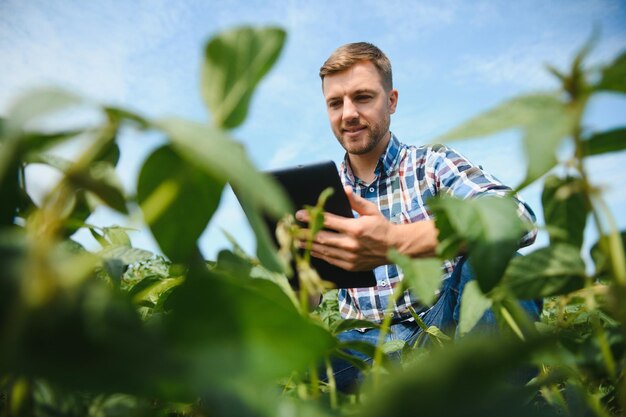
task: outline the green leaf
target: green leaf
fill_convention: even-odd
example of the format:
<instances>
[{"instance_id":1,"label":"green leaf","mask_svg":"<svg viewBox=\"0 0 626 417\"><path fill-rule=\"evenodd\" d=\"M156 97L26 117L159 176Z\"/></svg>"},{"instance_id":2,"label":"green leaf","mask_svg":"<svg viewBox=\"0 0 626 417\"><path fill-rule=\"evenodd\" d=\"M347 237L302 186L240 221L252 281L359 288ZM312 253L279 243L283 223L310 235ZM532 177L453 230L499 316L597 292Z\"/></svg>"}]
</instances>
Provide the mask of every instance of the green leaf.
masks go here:
<instances>
[{"instance_id":1,"label":"green leaf","mask_svg":"<svg viewBox=\"0 0 626 417\"><path fill-rule=\"evenodd\" d=\"M621 53L612 63L603 69L602 74L602 78L595 88L598 90L602 90L621 93L626 93L626 51Z\"/></svg>"},{"instance_id":2,"label":"green leaf","mask_svg":"<svg viewBox=\"0 0 626 417\"><path fill-rule=\"evenodd\" d=\"M415 410L419 410L419 415L455 417L466 416L508 416L513 417L546 416L545 412L535 414L536 408L528 404L529 394L536 392L536 388L523 389L524 385L528 380L520 378L521 368L531 353L550 348L546 340L530 340L525 343L505 338L472 338L467 337L459 340L450 346L419 357L408 366L404 372L393 374L384 388L368 392L368 399L355 414L365 417L375 417L379 416L396 417L415 415Z\"/></svg>"},{"instance_id":3,"label":"green leaf","mask_svg":"<svg viewBox=\"0 0 626 417\"><path fill-rule=\"evenodd\" d=\"M582 245L584 237L584 232L589 211L588 205L584 194L583 183L580 179L571 177L561 178L554 176L550 176L545 179L542 200L545 221L549 231L551 243L569 243L580 248Z\"/></svg>"},{"instance_id":4,"label":"green leaf","mask_svg":"<svg viewBox=\"0 0 626 417\"><path fill-rule=\"evenodd\" d=\"M583 143L583 148L585 156L589 156L598 155L606 153L617 152L626 149L626 128L618 128L612 130L595 134Z\"/></svg>"},{"instance_id":5,"label":"green leaf","mask_svg":"<svg viewBox=\"0 0 626 417\"><path fill-rule=\"evenodd\" d=\"M484 113L473 118L435 140L442 141L463 139L484 136L511 129L521 129L523 133L524 148L528 165L526 177L519 188L528 185L554 167L557 162L556 151L563 138L571 133L573 125L573 118L558 96L546 94L532 94L511 99Z\"/></svg>"},{"instance_id":6,"label":"green leaf","mask_svg":"<svg viewBox=\"0 0 626 417\"><path fill-rule=\"evenodd\" d=\"M368 328L366 329L375 328L379 328L378 324L366 320L350 319L340 320L332 329L332 333L336 335L345 331L354 329L363 328Z\"/></svg>"},{"instance_id":7,"label":"green leaf","mask_svg":"<svg viewBox=\"0 0 626 417\"><path fill-rule=\"evenodd\" d=\"M238 255L228 250L222 250L218 253L217 262L215 269L217 271L222 271L228 273L229 276L240 279L250 279L253 266L249 260Z\"/></svg>"},{"instance_id":8,"label":"green leaf","mask_svg":"<svg viewBox=\"0 0 626 417\"><path fill-rule=\"evenodd\" d=\"M164 146L154 151L148 158L141 169L137 189L137 197L147 223L164 253L174 262L184 262L195 253L196 242L204 230L219 204L224 183L187 163L169 146Z\"/></svg>"},{"instance_id":9,"label":"green leaf","mask_svg":"<svg viewBox=\"0 0 626 417\"><path fill-rule=\"evenodd\" d=\"M30 163L34 163L45 164L58 170L61 172L65 173L70 170L72 165L72 161L62 157L53 154L47 153L31 153L26 156L25 162Z\"/></svg>"},{"instance_id":10,"label":"green leaf","mask_svg":"<svg viewBox=\"0 0 626 417\"><path fill-rule=\"evenodd\" d=\"M449 336L445 334L442 330L435 326L431 325L424 331L430 338L432 340L438 344L439 346L443 346L450 343L452 340Z\"/></svg>"},{"instance_id":11,"label":"green leaf","mask_svg":"<svg viewBox=\"0 0 626 417\"><path fill-rule=\"evenodd\" d=\"M464 288L461 300L461 309L458 330L461 335L466 334L472 329L485 313L492 305L492 301L483 294L480 289L477 282L472 280L467 283Z\"/></svg>"},{"instance_id":12,"label":"green leaf","mask_svg":"<svg viewBox=\"0 0 626 417\"><path fill-rule=\"evenodd\" d=\"M190 379L200 388L207 384L238 380L252 385L272 382L276 378L290 375L294 370L305 370L310 364L318 361L336 345L331 334L308 318L301 315L287 296L279 287L267 280L241 280L204 270L198 275L189 276L168 298L168 306L171 310L164 320L176 348L189 363Z\"/></svg>"},{"instance_id":13,"label":"green leaf","mask_svg":"<svg viewBox=\"0 0 626 417\"><path fill-rule=\"evenodd\" d=\"M611 236L605 235L599 238L590 250L590 254L595 264L597 276L603 276L606 274L611 272L611 262L608 254L611 253L611 246L614 245L617 247L621 238L622 248L626 248L626 231L620 231L618 239L611 239ZM626 258L626 253L624 255Z\"/></svg>"},{"instance_id":14,"label":"green leaf","mask_svg":"<svg viewBox=\"0 0 626 417\"><path fill-rule=\"evenodd\" d=\"M154 254L151 252L146 250L124 246L115 246L109 245L99 252L100 256L105 259L117 259L124 265L128 265L150 259Z\"/></svg>"},{"instance_id":15,"label":"green leaf","mask_svg":"<svg viewBox=\"0 0 626 417\"><path fill-rule=\"evenodd\" d=\"M12 182L10 178L26 152L46 144L60 141L74 136L76 132L48 135L50 134L26 132L33 127L28 124L34 119L78 105L82 100L78 97L66 91L57 89L42 89L31 91L17 98L8 111L7 117L3 118L0 139L0 183L2 189Z\"/></svg>"},{"instance_id":16,"label":"green leaf","mask_svg":"<svg viewBox=\"0 0 626 417\"><path fill-rule=\"evenodd\" d=\"M107 106L103 109L109 117L117 122L120 122L126 120L134 123L138 128L142 129L146 129L150 127L150 122L142 116L128 110L116 107Z\"/></svg>"},{"instance_id":17,"label":"green leaf","mask_svg":"<svg viewBox=\"0 0 626 417\"><path fill-rule=\"evenodd\" d=\"M30 91L18 98L10 108L4 126L4 134L9 137L14 137L20 135L29 128L29 123L38 118L60 112L84 103L82 98L68 91L56 88L43 88Z\"/></svg>"},{"instance_id":18,"label":"green leaf","mask_svg":"<svg viewBox=\"0 0 626 417\"><path fill-rule=\"evenodd\" d=\"M256 254L260 262L270 271L284 273L284 267L277 254L278 250L270 233L276 233L268 229L267 223L259 212L258 207L250 200L249 196L235 190L234 191L253 231L255 235L257 245Z\"/></svg>"},{"instance_id":19,"label":"green leaf","mask_svg":"<svg viewBox=\"0 0 626 417\"><path fill-rule=\"evenodd\" d=\"M110 247L110 243L105 239L103 235L102 235L92 227L89 227L89 229L90 233L99 244L104 248Z\"/></svg>"},{"instance_id":20,"label":"green leaf","mask_svg":"<svg viewBox=\"0 0 626 417\"><path fill-rule=\"evenodd\" d=\"M430 207L434 214L437 227L440 232L440 241L445 242L453 241L463 243L470 254L469 261L476 275L477 280L483 292L488 292L499 282L509 261L514 255L518 248L521 237L528 228L517 215L517 208L513 200L507 197L499 197L485 196L480 198L464 200L445 196L429 200ZM458 255L462 245L457 245L453 247L447 247L447 253L441 255L447 259Z\"/></svg>"},{"instance_id":21,"label":"green leaf","mask_svg":"<svg viewBox=\"0 0 626 417\"><path fill-rule=\"evenodd\" d=\"M404 340L403 340L393 339L395 340L390 340L386 342L382 345L382 350L384 354L388 354L400 351L405 347L406 343Z\"/></svg>"},{"instance_id":22,"label":"green leaf","mask_svg":"<svg viewBox=\"0 0 626 417\"><path fill-rule=\"evenodd\" d=\"M95 162L90 165L88 169L76 171L72 169L66 173L66 177L73 186L78 189L85 189L90 191L110 207L122 213L128 213L126 206L126 198L120 182L115 171L114 166L107 162Z\"/></svg>"},{"instance_id":23,"label":"green leaf","mask_svg":"<svg viewBox=\"0 0 626 417\"><path fill-rule=\"evenodd\" d=\"M135 304L145 305L143 303L148 303L153 306L163 305L162 297L166 296L176 287L180 285L184 282L184 277L178 277L164 278L156 277L147 277L133 287L129 294Z\"/></svg>"},{"instance_id":24,"label":"green leaf","mask_svg":"<svg viewBox=\"0 0 626 417\"><path fill-rule=\"evenodd\" d=\"M210 40L205 49L204 63L202 69L202 94L205 102L213 114L213 119L216 126L226 128L233 128L239 126L246 117L252 94L257 84L276 62L283 45L286 35L283 30L270 27L257 29L249 27L243 27L221 33Z\"/></svg>"},{"instance_id":25,"label":"green leaf","mask_svg":"<svg viewBox=\"0 0 626 417\"><path fill-rule=\"evenodd\" d=\"M114 247L115 246L132 247L131 242L129 237L125 230L129 230L129 229L117 226L113 226L111 227L104 227L103 229L104 235Z\"/></svg>"},{"instance_id":26,"label":"green leaf","mask_svg":"<svg viewBox=\"0 0 626 417\"><path fill-rule=\"evenodd\" d=\"M520 299L536 299L550 296L570 293L583 287L585 274L585 265L580 255L580 249L571 245L561 243L542 248L525 256L515 257L510 263L505 273L502 283L513 295Z\"/></svg>"},{"instance_id":27,"label":"green leaf","mask_svg":"<svg viewBox=\"0 0 626 417\"><path fill-rule=\"evenodd\" d=\"M0 259L4 276L0 283L0 331L4 339L0 346L0 366L5 372L17 375L33 375L72 390L84 392L125 392L159 397L165 393L162 382L174 383L180 376L180 368L174 365L171 355L167 354L164 341L158 330L142 324L128 298L93 275L99 259L70 241L48 247L46 270L26 268L33 258L28 258L28 240L21 229L0 230ZM31 282L28 293L19 289L26 276ZM47 291L47 295L33 304L31 295ZM20 320L6 320L6 318L20 316ZM172 393L173 383L167 391Z\"/></svg>"},{"instance_id":28,"label":"green leaf","mask_svg":"<svg viewBox=\"0 0 626 417\"><path fill-rule=\"evenodd\" d=\"M436 298L437 291L441 285L443 272L442 271L442 264L441 260L435 258L419 259L412 259L399 253L396 249L391 249L387 255L390 261L398 265L403 270L403 282L425 305L431 305Z\"/></svg>"},{"instance_id":29,"label":"green leaf","mask_svg":"<svg viewBox=\"0 0 626 417\"><path fill-rule=\"evenodd\" d=\"M155 122L156 127L164 131L170 137L173 147L180 156L190 163L205 171L209 175L217 180L227 182L231 184L236 193L244 195L254 208L266 211L276 218L280 218L290 210L289 200L279 186L268 175L258 172L248 157L242 145L234 140L225 132L207 125L174 118L169 118Z\"/></svg>"},{"instance_id":30,"label":"green leaf","mask_svg":"<svg viewBox=\"0 0 626 417\"><path fill-rule=\"evenodd\" d=\"M116 166L119 160L120 156L120 151L119 147L115 141L111 141L103 148L100 151L94 158L94 161L99 161L106 162L112 165L112 166Z\"/></svg>"},{"instance_id":31,"label":"green leaf","mask_svg":"<svg viewBox=\"0 0 626 417\"><path fill-rule=\"evenodd\" d=\"M4 167L5 169L4 175L0 177L0 190L2 197L0 204L0 226L8 226L14 224L15 217L18 211L21 200L20 174L21 166L19 160L14 160L12 161L7 161L7 165ZM0 151L4 150L1 146Z\"/></svg>"}]
</instances>

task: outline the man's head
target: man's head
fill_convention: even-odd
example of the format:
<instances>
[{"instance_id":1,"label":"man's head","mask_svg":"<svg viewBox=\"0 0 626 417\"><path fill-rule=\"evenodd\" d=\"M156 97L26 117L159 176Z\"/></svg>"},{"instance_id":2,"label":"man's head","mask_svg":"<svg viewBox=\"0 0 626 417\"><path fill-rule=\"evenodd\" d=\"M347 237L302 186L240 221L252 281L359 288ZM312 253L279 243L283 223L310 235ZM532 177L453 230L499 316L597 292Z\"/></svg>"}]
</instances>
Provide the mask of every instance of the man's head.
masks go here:
<instances>
[{"instance_id":1,"label":"man's head","mask_svg":"<svg viewBox=\"0 0 626 417\"><path fill-rule=\"evenodd\" d=\"M345 70L362 61L369 61L375 66L380 76L382 84L386 91L390 91L393 87L391 63L385 54L377 47L371 43L363 42L356 42L343 45L335 50L325 62L321 68L319 74L323 84L325 77Z\"/></svg>"},{"instance_id":2,"label":"man's head","mask_svg":"<svg viewBox=\"0 0 626 417\"><path fill-rule=\"evenodd\" d=\"M377 157L384 151L390 137L389 129L390 117L395 111L398 95L397 91L392 87L391 66L389 60L380 49L368 43L361 42L345 45L337 49L328 59L320 69L320 76L322 80L322 88L331 127L339 142L350 155L372 155Z\"/></svg>"}]
</instances>

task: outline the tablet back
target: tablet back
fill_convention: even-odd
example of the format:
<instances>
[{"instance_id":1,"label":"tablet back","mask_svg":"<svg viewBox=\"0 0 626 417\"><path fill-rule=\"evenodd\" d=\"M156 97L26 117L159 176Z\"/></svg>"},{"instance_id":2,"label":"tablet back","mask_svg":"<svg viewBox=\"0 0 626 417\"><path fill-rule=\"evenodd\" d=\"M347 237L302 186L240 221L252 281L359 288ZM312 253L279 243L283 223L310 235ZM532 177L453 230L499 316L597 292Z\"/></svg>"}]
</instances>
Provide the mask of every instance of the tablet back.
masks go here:
<instances>
[{"instance_id":1,"label":"tablet back","mask_svg":"<svg viewBox=\"0 0 626 417\"><path fill-rule=\"evenodd\" d=\"M326 202L324 209L334 214L352 218L353 214L348 200L343 189L336 166L332 161L324 162L268 172L281 184L290 198L296 211L306 205L315 206L319 196L327 187L333 187L333 192ZM370 271L353 272L342 269L317 258L312 258L311 263L322 279L333 282L337 288L371 287L376 284L374 273ZM276 222L268 221L272 236L275 237ZM299 280L295 277L291 280L296 284Z\"/></svg>"}]
</instances>

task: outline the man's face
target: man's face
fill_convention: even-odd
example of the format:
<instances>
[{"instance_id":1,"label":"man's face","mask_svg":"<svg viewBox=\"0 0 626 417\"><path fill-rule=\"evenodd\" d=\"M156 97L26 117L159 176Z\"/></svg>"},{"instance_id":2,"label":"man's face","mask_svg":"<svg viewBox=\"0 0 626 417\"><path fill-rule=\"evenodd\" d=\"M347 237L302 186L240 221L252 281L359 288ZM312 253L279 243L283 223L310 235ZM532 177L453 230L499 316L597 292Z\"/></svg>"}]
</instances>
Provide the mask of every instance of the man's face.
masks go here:
<instances>
[{"instance_id":1,"label":"man's face","mask_svg":"<svg viewBox=\"0 0 626 417\"><path fill-rule=\"evenodd\" d=\"M390 117L395 111L398 95L397 90L385 91L375 65L368 61L363 61L342 72L325 76L323 82L323 92L329 117L331 128L340 143L349 154L358 155L364 155L376 149L389 131Z\"/></svg>"}]
</instances>

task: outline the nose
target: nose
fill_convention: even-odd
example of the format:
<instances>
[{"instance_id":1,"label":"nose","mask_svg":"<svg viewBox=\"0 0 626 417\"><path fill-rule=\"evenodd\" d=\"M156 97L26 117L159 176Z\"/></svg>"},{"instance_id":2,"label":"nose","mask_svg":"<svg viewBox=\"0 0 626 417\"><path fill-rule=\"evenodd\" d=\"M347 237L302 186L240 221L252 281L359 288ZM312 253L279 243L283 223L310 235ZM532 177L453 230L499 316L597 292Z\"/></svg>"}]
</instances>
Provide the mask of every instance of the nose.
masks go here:
<instances>
[{"instance_id":1,"label":"nose","mask_svg":"<svg viewBox=\"0 0 626 417\"><path fill-rule=\"evenodd\" d=\"M357 108L354 103L350 100L349 99L345 99L343 105L343 109L342 120L345 121L350 121L358 118L359 116Z\"/></svg>"}]
</instances>

